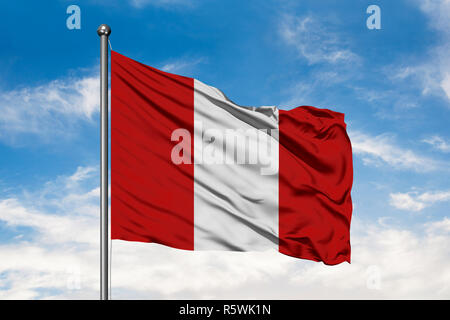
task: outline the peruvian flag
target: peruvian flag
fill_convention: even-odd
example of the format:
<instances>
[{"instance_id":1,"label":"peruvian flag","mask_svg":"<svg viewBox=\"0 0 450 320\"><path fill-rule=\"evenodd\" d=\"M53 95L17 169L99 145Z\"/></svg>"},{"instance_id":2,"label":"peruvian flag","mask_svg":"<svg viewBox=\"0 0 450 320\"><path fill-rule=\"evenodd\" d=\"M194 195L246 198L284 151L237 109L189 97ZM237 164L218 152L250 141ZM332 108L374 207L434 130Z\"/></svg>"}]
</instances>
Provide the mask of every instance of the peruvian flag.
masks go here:
<instances>
[{"instance_id":1,"label":"peruvian flag","mask_svg":"<svg viewBox=\"0 0 450 320\"><path fill-rule=\"evenodd\" d=\"M287 111L270 106L252 107L236 105L219 90L194 79L164 72L138 62L112 51L111 71L111 239L157 243L176 248L190 250L219 250L250 251L274 248L283 254L333 265L350 260L350 226L352 210L351 191L353 176L351 143L347 135L344 114L325 109L303 106Z\"/></svg>"}]
</instances>

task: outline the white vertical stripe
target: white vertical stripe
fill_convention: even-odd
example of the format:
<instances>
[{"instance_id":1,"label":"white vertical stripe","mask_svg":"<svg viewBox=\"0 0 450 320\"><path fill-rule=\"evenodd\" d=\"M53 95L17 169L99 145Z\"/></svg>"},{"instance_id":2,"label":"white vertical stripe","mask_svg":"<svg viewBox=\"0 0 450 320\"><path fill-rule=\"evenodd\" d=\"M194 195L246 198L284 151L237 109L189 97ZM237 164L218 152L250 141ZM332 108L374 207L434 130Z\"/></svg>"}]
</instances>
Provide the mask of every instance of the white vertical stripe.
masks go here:
<instances>
[{"instance_id":1,"label":"white vertical stripe","mask_svg":"<svg viewBox=\"0 0 450 320\"><path fill-rule=\"evenodd\" d=\"M228 100L219 90L195 80L194 85L194 222L194 250L237 250L242 251L278 248L278 109L274 107L241 107ZM236 138L248 138L246 148L231 149L233 137L230 133L236 134ZM258 152L263 153L270 150L268 157L257 159ZM265 148L264 141L269 142L270 148ZM263 130L271 129L268 136ZM247 153L246 157L241 153L244 149ZM258 163L247 163L256 159Z\"/></svg>"}]
</instances>

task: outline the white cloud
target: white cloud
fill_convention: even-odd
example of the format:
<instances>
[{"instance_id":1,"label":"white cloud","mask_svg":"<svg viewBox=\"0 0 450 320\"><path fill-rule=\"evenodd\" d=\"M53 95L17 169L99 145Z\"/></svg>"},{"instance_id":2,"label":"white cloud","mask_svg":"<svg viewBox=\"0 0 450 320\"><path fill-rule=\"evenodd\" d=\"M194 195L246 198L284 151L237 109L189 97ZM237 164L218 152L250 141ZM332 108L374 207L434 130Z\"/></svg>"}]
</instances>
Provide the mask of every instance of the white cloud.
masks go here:
<instances>
[{"instance_id":1,"label":"white cloud","mask_svg":"<svg viewBox=\"0 0 450 320\"><path fill-rule=\"evenodd\" d=\"M440 85L442 89L445 93L448 99L450 100L450 73L446 73L443 77L442 81L441 81Z\"/></svg>"},{"instance_id":2,"label":"white cloud","mask_svg":"<svg viewBox=\"0 0 450 320\"><path fill-rule=\"evenodd\" d=\"M446 153L450 152L450 142L447 141L443 138L437 135L436 135L427 139L421 140L425 143L429 144L435 148L441 151Z\"/></svg>"},{"instance_id":3,"label":"white cloud","mask_svg":"<svg viewBox=\"0 0 450 320\"><path fill-rule=\"evenodd\" d=\"M449 201L450 201L450 191L441 191L437 192L426 192L421 194L417 197L420 201L432 203L436 202Z\"/></svg>"},{"instance_id":4,"label":"white cloud","mask_svg":"<svg viewBox=\"0 0 450 320\"><path fill-rule=\"evenodd\" d=\"M427 298L450 299L450 253L446 247L450 239L450 219L446 218L425 224L421 231L413 232L407 229L393 227L386 222L382 224L362 223L357 212L352 223L352 264L345 263L331 267L319 263L291 258L273 251L250 253L216 252L196 252L177 250L153 244L113 241L112 270L112 298L149 298L230 299L257 298L276 299L281 298L308 299L323 298L354 299L377 298ZM60 177L44 186L43 196L33 192L28 195L37 201L8 198L1 200L0 219L13 229L17 226L28 226L34 233L0 245L0 298L30 299L35 298L65 298L98 299L99 246L98 193L96 189L97 177L87 175L77 182L92 183L86 190L67 182L89 169L79 168L73 176ZM43 199L65 202L69 199L78 199L56 211L54 207L49 211L42 205ZM83 209L90 206L97 202L96 214L85 213ZM420 200L440 198L435 195L424 195ZM64 190L57 193L57 186Z\"/></svg>"},{"instance_id":5,"label":"white cloud","mask_svg":"<svg viewBox=\"0 0 450 320\"><path fill-rule=\"evenodd\" d=\"M281 108L291 109L293 106L304 105L311 105L328 108L336 104L336 99L332 99L332 95L324 94L324 92L330 91L330 88L336 85L340 87L353 76L347 72L330 71L328 67L321 70L317 70L305 80L299 81L285 90L288 94L288 99L279 103Z\"/></svg>"},{"instance_id":6,"label":"white cloud","mask_svg":"<svg viewBox=\"0 0 450 320\"><path fill-rule=\"evenodd\" d=\"M433 192L425 192L420 194L416 192L404 193L390 193L390 204L398 209L412 211L420 211L429 206L435 203L440 202L446 202L450 201L450 191L437 191Z\"/></svg>"},{"instance_id":7,"label":"white cloud","mask_svg":"<svg viewBox=\"0 0 450 320\"><path fill-rule=\"evenodd\" d=\"M192 68L199 64L204 62L206 60L203 58L199 58L195 59L184 59L174 60L166 63L162 65L160 69L167 72L174 73L182 73L189 72L193 69Z\"/></svg>"},{"instance_id":8,"label":"white cloud","mask_svg":"<svg viewBox=\"0 0 450 320\"><path fill-rule=\"evenodd\" d=\"M430 26L449 35L450 35L450 19L449 21L450 13L450 0L416 0L416 2L423 11L432 18L429 21Z\"/></svg>"},{"instance_id":9,"label":"white cloud","mask_svg":"<svg viewBox=\"0 0 450 320\"><path fill-rule=\"evenodd\" d=\"M82 166L78 167L76 171L73 175L69 176L67 180L71 182L78 182L84 180L88 178L95 172L96 172L96 168L94 167L80 167Z\"/></svg>"},{"instance_id":10,"label":"white cloud","mask_svg":"<svg viewBox=\"0 0 450 320\"><path fill-rule=\"evenodd\" d=\"M93 115L97 112L99 104L99 81L98 77L90 76L78 78L68 78L51 81L45 84L41 85L0 92L0 107L2 111L0 114L0 139L9 141L13 140L22 134L34 134L49 139L54 138L56 134L65 136L70 134L70 127L80 120L90 121Z\"/></svg>"},{"instance_id":11,"label":"white cloud","mask_svg":"<svg viewBox=\"0 0 450 320\"><path fill-rule=\"evenodd\" d=\"M280 26L280 33L282 38L286 43L295 47L300 55L306 59L310 65L323 62L334 64L344 62L350 62L354 63L359 61L359 57L349 49L344 40L336 33L329 30L317 19L311 16L303 17L296 17L287 15L282 18L282 22Z\"/></svg>"},{"instance_id":12,"label":"white cloud","mask_svg":"<svg viewBox=\"0 0 450 320\"><path fill-rule=\"evenodd\" d=\"M92 219L98 217L99 187L91 187L86 190L85 186L79 185L85 180L92 180L98 177L96 167L78 167L74 175L57 177L55 181L48 182L36 192L25 192L21 197L21 201L17 198L7 198L0 201L0 219L9 226L13 227L20 226L30 227L41 236L39 241L47 243L82 243L86 241L95 241L91 227Z\"/></svg>"},{"instance_id":13,"label":"white cloud","mask_svg":"<svg viewBox=\"0 0 450 320\"><path fill-rule=\"evenodd\" d=\"M421 62L416 65L412 65L406 66L402 65L398 66L391 66L386 68L388 77L395 83L400 83L407 84L409 88L418 88L422 96L432 95L439 96L450 100L450 93L448 73L450 70L450 60L448 61L439 57L440 52L448 49L436 48L431 49L429 61Z\"/></svg>"},{"instance_id":14,"label":"white cloud","mask_svg":"<svg viewBox=\"0 0 450 320\"><path fill-rule=\"evenodd\" d=\"M80 215L51 214L43 213L37 210L23 207L17 199L11 198L0 201L0 220L11 226L21 226L30 227L41 235L40 241L52 244L76 242L81 243L85 241L93 241L95 238L95 233L90 226L92 222L92 217L88 215Z\"/></svg>"},{"instance_id":15,"label":"white cloud","mask_svg":"<svg viewBox=\"0 0 450 320\"><path fill-rule=\"evenodd\" d=\"M404 193L391 193L390 196L390 204L393 206L398 209L412 211L420 211L426 207L425 203L416 200L410 195L412 194Z\"/></svg>"},{"instance_id":16,"label":"white cloud","mask_svg":"<svg viewBox=\"0 0 450 320\"><path fill-rule=\"evenodd\" d=\"M403 169L414 170L420 172L424 172L442 169L446 165L418 154L411 150L402 148L398 146L393 142L393 138L387 135L371 136L358 131L350 131L349 134L351 139L352 147L354 153L361 156L365 164L378 166L384 164L391 166L397 169Z\"/></svg>"},{"instance_id":17,"label":"white cloud","mask_svg":"<svg viewBox=\"0 0 450 320\"><path fill-rule=\"evenodd\" d=\"M442 220L428 223L426 226L428 233L433 234L441 234L450 233L450 218L447 218L447 217Z\"/></svg>"},{"instance_id":18,"label":"white cloud","mask_svg":"<svg viewBox=\"0 0 450 320\"><path fill-rule=\"evenodd\" d=\"M91 271L97 268L98 261L97 257L99 234L98 212L99 194L96 184L98 173L95 167L78 167L74 174L67 176L59 176L53 181L49 181L36 191L25 191L21 196L0 199L0 221L6 226L2 229L10 232L10 239L5 238L0 245L0 272L3 276L0 281L0 299L25 299L48 298L62 290L64 293L63 297L70 297L78 292L71 289L71 283L81 277L82 284L85 291L77 298L82 298L86 291L87 297L94 297L93 293L97 290L96 285L98 278Z\"/></svg>"},{"instance_id":19,"label":"white cloud","mask_svg":"<svg viewBox=\"0 0 450 320\"><path fill-rule=\"evenodd\" d=\"M450 56L448 53L450 49L450 2L447 0L416 0L415 3L423 12L428 19L428 23L432 30L436 31L439 39L438 44L431 48L428 53L429 58L424 60L422 57L416 64L404 65L397 67L392 66L387 69L391 79L396 80L404 81L409 87L419 85L423 95L427 95L431 94L441 96L450 102Z\"/></svg>"}]
</instances>

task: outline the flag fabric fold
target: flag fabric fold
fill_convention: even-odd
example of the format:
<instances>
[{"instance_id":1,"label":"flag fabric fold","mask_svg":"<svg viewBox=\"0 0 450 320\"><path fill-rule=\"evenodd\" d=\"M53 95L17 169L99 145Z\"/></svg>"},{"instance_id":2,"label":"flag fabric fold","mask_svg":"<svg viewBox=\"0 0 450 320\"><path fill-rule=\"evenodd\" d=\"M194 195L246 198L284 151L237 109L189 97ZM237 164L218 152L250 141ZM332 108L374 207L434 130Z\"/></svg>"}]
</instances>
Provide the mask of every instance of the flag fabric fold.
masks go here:
<instances>
[{"instance_id":1,"label":"flag fabric fold","mask_svg":"<svg viewBox=\"0 0 450 320\"><path fill-rule=\"evenodd\" d=\"M325 109L303 106L287 111L272 106L254 107L239 106L226 97L221 91L195 79L167 73L135 61L112 51L111 65L111 239L157 243L180 249L252 251L273 248L284 254L334 265L350 259L350 226L352 209L351 192L353 176L351 144L347 134L343 114Z\"/></svg>"}]
</instances>

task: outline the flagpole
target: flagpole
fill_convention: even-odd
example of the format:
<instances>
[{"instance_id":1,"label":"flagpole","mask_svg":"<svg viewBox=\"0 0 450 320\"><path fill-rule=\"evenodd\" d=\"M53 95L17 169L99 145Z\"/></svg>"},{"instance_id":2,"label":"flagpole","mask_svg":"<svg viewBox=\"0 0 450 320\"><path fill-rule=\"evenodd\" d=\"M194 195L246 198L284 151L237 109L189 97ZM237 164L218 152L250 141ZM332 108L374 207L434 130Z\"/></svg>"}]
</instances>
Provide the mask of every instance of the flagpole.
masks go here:
<instances>
[{"instance_id":1,"label":"flagpole","mask_svg":"<svg viewBox=\"0 0 450 320\"><path fill-rule=\"evenodd\" d=\"M100 120L101 124L100 133L101 140L100 147L100 170L101 174L100 181L100 300L108 300L109 285L108 280L108 246L109 242L108 221L108 39L111 32L111 28L107 24L103 24L98 27L97 32L100 38Z\"/></svg>"}]
</instances>

